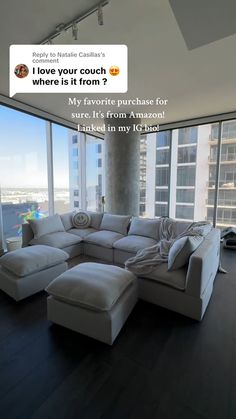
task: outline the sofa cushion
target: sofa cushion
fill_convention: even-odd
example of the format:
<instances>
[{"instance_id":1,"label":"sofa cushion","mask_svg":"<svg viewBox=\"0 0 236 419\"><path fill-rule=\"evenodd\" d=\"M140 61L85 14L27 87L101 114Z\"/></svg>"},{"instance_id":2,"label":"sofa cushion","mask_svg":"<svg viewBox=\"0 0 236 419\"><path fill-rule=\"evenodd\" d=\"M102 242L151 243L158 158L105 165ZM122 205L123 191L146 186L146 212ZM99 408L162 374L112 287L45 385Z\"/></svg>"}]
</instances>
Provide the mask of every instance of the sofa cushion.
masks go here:
<instances>
[{"instance_id":1,"label":"sofa cushion","mask_svg":"<svg viewBox=\"0 0 236 419\"><path fill-rule=\"evenodd\" d=\"M75 212L72 218L72 223L74 227L79 229L82 228L82 229L87 228L90 226L91 219L89 214L85 211L78 211L80 212Z\"/></svg>"},{"instance_id":2,"label":"sofa cushion","mask_svg":"<svg viewBox=\"0 0 236 419\"><path fill-rule=\"evenodd\" d=\"M129 230L128 235L135 235L147 237L151 238L155 240L159 241L159 232L160 220L158 219L149 219L134 217L131 221L130 229Z\"/></svg>"},{"instance_id":3,"label":"sofa cushion","mask_svg":"<svg viewBox=\"0 0 236 419\"><path fill-rule=\"evenodd\" d=\"M120 234L112 231L107 231L103 230L105 231L100 231L90 234L84 238L84 240L85 242L94 244L109 248L113 248L114 241L115 242L124 237Z\"/></svg>"},{"instance_id":4,"label":"sofa cushion","mask_svg":"<svg viewBox=\"0 0 236 419\"><path fill-rule=\"evenodd\" d=\"M65 214L60 214L61 219L65 229L67 231L72 228L73 228L72 220L73 214L74 216L75 211L70 211L72 212L63 213Z\"/></svg>"},{"instance_id":5,"label":"sofa cushion","mask_svg":"<svg viewBox=\"0 0 236 419\"><path fill-rule=\"evenodd\" d=\"M87 211L90 216L91 221L90 222L90 227L91 227L97 230L100 228L101 222L103 217L103 213L94 212L90 211Z\"/></svg>"},{"instance_id":6,"label":"sofa cushion","mask_svg":"<svg viewBox=\"0 0 236 419\"><path fill-rule=\"evenodd\" d=\"M109 214L104 214L103 217L100 227L100 230L106 230L115 232L119 233L123 235L127 235L127 231L130 220L130 216L126 216Z\"/></svg>"},{"instance_id":7,"label":"sofa cushion","mask_svg":"<svg viewBox=\"0 0 236 419\"><path fill-rule=\"evenodd\" d=\"M117 249L129 252L136 254L139 250L149 247L153 246L153 245L157 244L157 241L147 237L144 237L136 235L129 235L119 240L114 243L113 247Z\"/></svg>"},{"instance_id":8,"label":"sofa cushion","mask_svg":"<svg viewBox=\"0 0 236 419\"><path fill-rule=\"evenodd\" d=\"M168 270L168 266L167 263L161 263L157 268L150 273L146 274L147 275L142 275L142 278L148 279L167 285L171 287L179 290L184 291L186 287L186 282L187 268L185 267L181 268L174 272L174 274Z\"/></svg>"},{"instance_id":9,"label":"sofa cushion","mask_svg":"<svg viewBox=\"0 0 236 419\"><path fill-rule=\"evenodd\" d=\"M8 253L0 258L0 265L17 276L21 277L29 275L37 272L52 266L56 265L65 261L69 258L68 254L62 250L53 248L49 248L48 246L39 245L37 246L31 246L19 249Z\"/></svg>"},{"instance_id":10,"label":"sofa cushion","mask_svg":"<svg viewBox=\"0 0 236 419\"><path fill-rule=\"evenodd\" d=\"M190 255L197 249L204 239L202 236L186 236L176 240L171 247L169 252L168 259L168 270L171 271L176 270L184 266L188 263Z\"/></svg>"},{"instance_id":11,"label":"sofa cushion","mask_svg":"<svg viewBox=\"0 0 236 419\"><path fill-rule=\"evenodd\" d=\"M81 229L73 228L69 230L68 229L68 233L74 234L78 236L82 239L88 235L97 231L96 229L89 227L90 228Z\"/></svg>"},{"instance_id":12,"label":"sofa cushion","mask_svg":"<svg viewBox=\"0 0 236 419\"><path fill-rule=\"evenodd\" d=\"M38 239L32 239L29 244L32 245L44 245L62 249L69 246L75 245L81 242L82 239L78 236L71 234L67 232L56 232L58 233L54 233L48 234L43 236Z\"/></svg>"},{"instance_id":13,"label":"sofa cushion","mask_svg":"<svg viewBox=\"0 0 236 419\"><path fill-rule=\"evenodd\" d=\"M115 266L89 262L91 263L83 263L69 270L51 282L46 289L47 292L55 298L63 301L67 303L84 307L88 309L99 311L109 311L125 291L135 280L135 276L131 273L121 268Z\"/></svg>"},{"instance_id":14,"label":"sofa cushion","mask_svg":"<svg viewBox=\"0 0 236 419\"><path fill-rule=\"evenodd\" d=\"M37 239L47 234L58 232L64 232L65 230L61 219L59 215L60 214L54 214L56 215L45 217L45 218L30 220L28 221L34 234L34 238Z\"/></svg>"}]
</instances>

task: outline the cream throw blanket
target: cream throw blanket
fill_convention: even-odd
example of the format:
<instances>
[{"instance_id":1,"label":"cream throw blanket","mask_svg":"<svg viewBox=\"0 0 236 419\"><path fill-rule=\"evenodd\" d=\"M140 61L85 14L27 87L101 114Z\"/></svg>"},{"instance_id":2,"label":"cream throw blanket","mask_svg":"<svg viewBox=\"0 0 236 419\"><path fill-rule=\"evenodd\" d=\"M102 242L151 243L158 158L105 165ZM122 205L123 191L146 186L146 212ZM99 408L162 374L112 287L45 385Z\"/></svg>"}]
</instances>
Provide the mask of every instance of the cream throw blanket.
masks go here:
<instances>
[{"instance_id":1,"label":"cream throw blanket","mask_svg":"<svg viewBox=\"0 0 236 419\"><path fill-rule=\"evenodd\" d=\"M125 268L137 275L147 274L155 270L158 265L165 262L168 262L168 257L169 251L174 242L182 237L189 236L205 236L211 230L212 226L209 222L194 222L183 232L176 237L175 234L175 221L167 217L161 219L160 227L159 232L160 241L155 245L138 251L136 255L125 262Z\"/></svg>"}]
</instances>

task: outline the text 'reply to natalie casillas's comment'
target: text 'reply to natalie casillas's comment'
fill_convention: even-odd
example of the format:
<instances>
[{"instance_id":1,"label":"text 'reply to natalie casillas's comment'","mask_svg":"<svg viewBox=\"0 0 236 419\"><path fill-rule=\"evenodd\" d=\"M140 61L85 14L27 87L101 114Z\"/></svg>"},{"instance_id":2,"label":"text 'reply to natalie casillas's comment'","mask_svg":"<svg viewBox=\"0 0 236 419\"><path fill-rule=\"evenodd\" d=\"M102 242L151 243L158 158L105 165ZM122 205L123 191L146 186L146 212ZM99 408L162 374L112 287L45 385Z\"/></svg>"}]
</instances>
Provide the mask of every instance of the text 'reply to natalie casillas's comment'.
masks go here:
<instances>
[{"instance_id":1,"label":"text 'reply to natalie casillas's comment'","mask_svg":"<svg viewBox=\"0 0 236 419\"><path fill-rule=\"evenodd\" d=\"M128 50L126 45L10 45L10 55L9 76L10 84L9 88L11 97L18 93L125 93L128 89L127 62L128 62Z\"/></svg>"}]
</instances>

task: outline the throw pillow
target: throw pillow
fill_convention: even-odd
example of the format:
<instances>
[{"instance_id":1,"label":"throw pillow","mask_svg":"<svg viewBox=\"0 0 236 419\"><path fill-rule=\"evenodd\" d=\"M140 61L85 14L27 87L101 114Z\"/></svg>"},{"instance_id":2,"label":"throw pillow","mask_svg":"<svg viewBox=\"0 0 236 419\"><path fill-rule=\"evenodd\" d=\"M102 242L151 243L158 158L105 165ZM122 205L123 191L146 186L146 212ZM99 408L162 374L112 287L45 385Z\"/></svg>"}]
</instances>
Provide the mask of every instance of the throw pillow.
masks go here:
<instances>
[{"instance_id":1,"label":"throw pillow","mask_svg":"<svg viewBox=\"0 0 236 419\"><path fill-rule=\"evenodd\" d=\"M202 236L185 236L175 241L171 247L169 252L168 259L168 270L171 271L176 270L184 266L188 263L190 255L197 249L204 239Z\"/></svg>"},{"instance_id":2,"label":"throw pillow","mask_svg":"<svg viewBox=\"0 0 236 419\"><path fill-rule=\"evenodd\" d=\"M74 227L80 229L88 228L89 227L91 222L91 218L89 214L87 212L83 211L79 211L73 215L72 222Z\"/></svg>"}]
</instances>

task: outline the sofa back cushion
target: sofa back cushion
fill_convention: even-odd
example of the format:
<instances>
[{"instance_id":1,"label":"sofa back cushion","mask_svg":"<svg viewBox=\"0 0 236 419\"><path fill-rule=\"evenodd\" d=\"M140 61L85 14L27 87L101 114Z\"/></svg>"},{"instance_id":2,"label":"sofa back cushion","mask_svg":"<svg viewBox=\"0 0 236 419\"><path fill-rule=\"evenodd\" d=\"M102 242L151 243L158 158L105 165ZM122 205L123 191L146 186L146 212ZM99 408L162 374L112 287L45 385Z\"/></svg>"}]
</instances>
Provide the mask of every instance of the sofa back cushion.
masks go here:
<instances>
[{"instance_id":1,"label":"sofa back cushion","mask_svg":"<svg viewBox=\"0 0 236 419\"><path fill-rule=\"evenodd\" d=\"M72 220L73 216L75 213L75 211L70 211L72 212L63 213L65 214L60 214L61 220L63 224L66 231L67 231L73 228L73 225Z\"/></svg>"},{"instance_id":2,"label":"sofa back cushion","mask_svg":"<svg viewBox=\"0 0 236 419\"><path fill-rule=\"evenodd\" d=\"M126 216L109 214L104 214L102 220L100 227L100 230L106 230L113 231L119 233L123 235L127 235L127 231L130 220L130 216Z\"/></svg>"},{"instance_id":3,"label":"sofa back cushion","mask_svg":"<svg viewBox=\"0 0 236 419\"><path fill-rule=\"evenodd\" d=\"M90 226L91 227L98 230L100 227L103 217L103 213L88 211L87 212L90 216L91 219Z\"/></svg>"},{"instance_id":4,"label":"sofa back cushion","mask_svg":"<svg viewBox=\"0 0 236 419\"><path fill-rule=\"evenodd\" d=\"M31 220L28 221L34 234L34 238L37 239L44 235L52 233L65 231L65 229L60 216L59 217L59 213L54 215L39 219Z\"/></svg>"},{"instance_id":5,"label":"sofa back cushion","mask_svg":"<svg viewBox=\"0 0 236 419\"><path fill-rule=\"evenodd\" d=\"M189 258L192 253L196 250L203 241L205 239L201 236L186 236L176 240L171 247L169 252L168 259L168 270L171 271L176 270L184 266L189 262Z\"/></svg>"},{"instance_id":6,"label":"sofa back cushion","mask_svg":"<svg viewBox=\"0 0 236 419\"><path fill-rule=\"evenodd\" d=\"M147 237L151 238L155 240L159 241L159 234L160 220L158 219L149 219L134 217L131 222L131 223L128 235L135 235Z\"/></svg>"}]
</instances>

